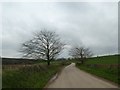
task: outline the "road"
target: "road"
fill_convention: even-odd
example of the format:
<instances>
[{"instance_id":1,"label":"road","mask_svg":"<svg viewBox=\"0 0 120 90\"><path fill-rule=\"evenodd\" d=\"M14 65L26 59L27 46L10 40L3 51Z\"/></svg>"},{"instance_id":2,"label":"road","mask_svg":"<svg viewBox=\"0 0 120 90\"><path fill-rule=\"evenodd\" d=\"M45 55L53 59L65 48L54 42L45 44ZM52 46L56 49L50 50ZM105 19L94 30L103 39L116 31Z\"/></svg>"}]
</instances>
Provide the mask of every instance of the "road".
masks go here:
<instances>
[{"instance_id":1,"label":"road","mask_svg":"<svg viewBox=\"0 0 120 90\"><path fill-rule=\"evenodd\" d=\"M52 83L47 86L47 88L116 88L118 87L104 80L102 80L99 78L95 77L90 74L87 73L83 71L78 69L78 68L75 67L75 63L73 63L69 65L64 68L59 75L57 79L52 82Z\"/></svg>"}]
</instances>

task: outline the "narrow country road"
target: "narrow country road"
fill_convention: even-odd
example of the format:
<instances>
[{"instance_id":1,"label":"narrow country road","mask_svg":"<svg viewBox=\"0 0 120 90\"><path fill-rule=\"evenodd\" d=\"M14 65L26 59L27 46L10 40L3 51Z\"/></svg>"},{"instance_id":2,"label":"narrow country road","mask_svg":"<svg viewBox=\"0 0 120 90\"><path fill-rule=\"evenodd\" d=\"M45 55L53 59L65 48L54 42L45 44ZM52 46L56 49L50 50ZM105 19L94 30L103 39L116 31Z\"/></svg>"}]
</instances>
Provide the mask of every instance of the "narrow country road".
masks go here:
<instances>
[{"instance_id":1,"label":"narrow country road","mask_svg":"<svg viewBox=\"0 0 120 90\"><path fill-rule=\"evenodd\" d=\"M112 84L108 82L95 77L83 71L82 71L75 67L75 63L73 63L64 68L56 80L50 84L49 84L47 88L117 88L117 86L113 85Z\"/></svg>"}]
</instances>

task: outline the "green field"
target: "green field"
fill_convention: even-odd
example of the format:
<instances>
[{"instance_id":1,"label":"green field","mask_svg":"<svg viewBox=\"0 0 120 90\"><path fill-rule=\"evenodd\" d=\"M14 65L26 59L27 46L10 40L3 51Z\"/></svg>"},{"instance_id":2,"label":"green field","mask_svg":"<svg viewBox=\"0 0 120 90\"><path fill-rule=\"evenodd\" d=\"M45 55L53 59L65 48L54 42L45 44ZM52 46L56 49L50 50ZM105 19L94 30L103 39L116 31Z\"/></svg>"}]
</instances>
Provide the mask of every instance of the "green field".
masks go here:
<instances>
[{"instance_id":1,"label":"green field","mask_svg":"<svg viewBox=\"0 0 120 90\"><path fill-rule=\"evenodd\" d=\"M119 61L118 60L120 59L118 59L120 56L118 55L112 55L110 56L104 56L92 58L87 59L85 63L83 65L79 63L76 64L76 66L82 70L83 70L90 73L103 78L119 84L120 84L120 77L117 76L120 74L120 70L117 68L120 67Z\"/></svg>"},{"instance_id":2,"label":"green field","mask_svg":"<svg viewBox=\"0 0 120 90\"><path fill-rule=\"evenodd\" d=\"M17 65L15 66L13 65L3 66L2 77L2 87L5 88L43 88L47 83L56 73L60 71L60 69L64 67L64 66L70 64L65 62L64 61L64 65L63 62L55 62L57 63L52 62L50 66L47 66L46 63L41 63L30 65L22 66L21 64L21 67Z\"/></svg>"},{"instance_id":3,"label":"green field","mask_svg":"<svg viewBox=\"0 0 120 90\"><path fill-rule=\"evenodd\" d=\"M118 63L118 58L120 58L120 55L111 55L109 56L104 56L92 58L87 59L86 65L87 64L116 64L120 63L119 61Z\"/></svg>"}]
</instances>

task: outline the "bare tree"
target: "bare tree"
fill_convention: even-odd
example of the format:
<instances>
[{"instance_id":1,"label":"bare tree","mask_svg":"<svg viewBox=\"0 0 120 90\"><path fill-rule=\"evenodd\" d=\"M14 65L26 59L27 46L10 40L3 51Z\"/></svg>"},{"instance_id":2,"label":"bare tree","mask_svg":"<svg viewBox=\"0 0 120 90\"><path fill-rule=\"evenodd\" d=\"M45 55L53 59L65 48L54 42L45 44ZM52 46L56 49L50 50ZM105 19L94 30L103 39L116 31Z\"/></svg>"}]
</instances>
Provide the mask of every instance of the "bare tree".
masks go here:
<instances>
[{"instance_id":1,"label":"bare tree","mask_svg":"<svg viewBox=\"0 0 120 90\"><path fill-rule=\"evenodd\" d=\"M79 47L81 46L75 46L69 51L69 55L73 56L72 57L80 59L82 64L84 63L85 58L88 58L92 56L93 55L92 50L91 52L89 48L85 48L84 46Z\"/></svg>"},{"instance_id":2,"label":"bare tree","mask_svg":"<svg viewBox=\"0 0 120 90\"><path fill-rule=\"evenodd\" d=\"M62 44L59 37L55 32L49 31L48 31L44 29L44 30L41 31L34 34L34 38L33 39L26 42L22 44L22 48L20 49L20 53L21 51L24 55L22 56L30 58L35 58L40 59L38 58L46 59L48 64L49 65L50 65L50 61L55 58L59 55L64 46L63 42Z\"/></svg>"}]
</instances>

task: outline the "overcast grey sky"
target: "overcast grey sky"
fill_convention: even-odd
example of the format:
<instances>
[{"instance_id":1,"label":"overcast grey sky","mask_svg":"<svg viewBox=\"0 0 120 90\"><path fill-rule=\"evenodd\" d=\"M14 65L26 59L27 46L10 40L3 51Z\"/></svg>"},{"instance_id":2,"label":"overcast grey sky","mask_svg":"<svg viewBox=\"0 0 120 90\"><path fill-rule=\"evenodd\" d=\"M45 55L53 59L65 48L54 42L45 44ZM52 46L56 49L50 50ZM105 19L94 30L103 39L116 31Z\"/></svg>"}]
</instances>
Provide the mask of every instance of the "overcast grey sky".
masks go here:
<instances>
[{"instance_id":1,"label":"overcast grey sky","mask_svg":"<svg viewBox=\"0 0 120 90\"><path fill-rule=\"evenodd\" d=\"M46 2L32 3L26 2L18 3L13 2L7 3L9 2L5 3L2 3L2 33L0 33L0 36L2 36L2 48L0 48L1 51L2 49L2 56L5 57L21 57L21 55L18 51L22 43L32 38L32 34L33 32L41 30L41 28L46 28L49 30L56 31L56 33L60 35L62 41L66 43L65 50L62 52L61 57L69 57L68 52L72 45L81 45L81 43L87 47L91 48L91 49L95 55L114 54L118 52L118 3L116 2L96 2L98 3L92 2Z\"/></svg>"}]
</instances>

